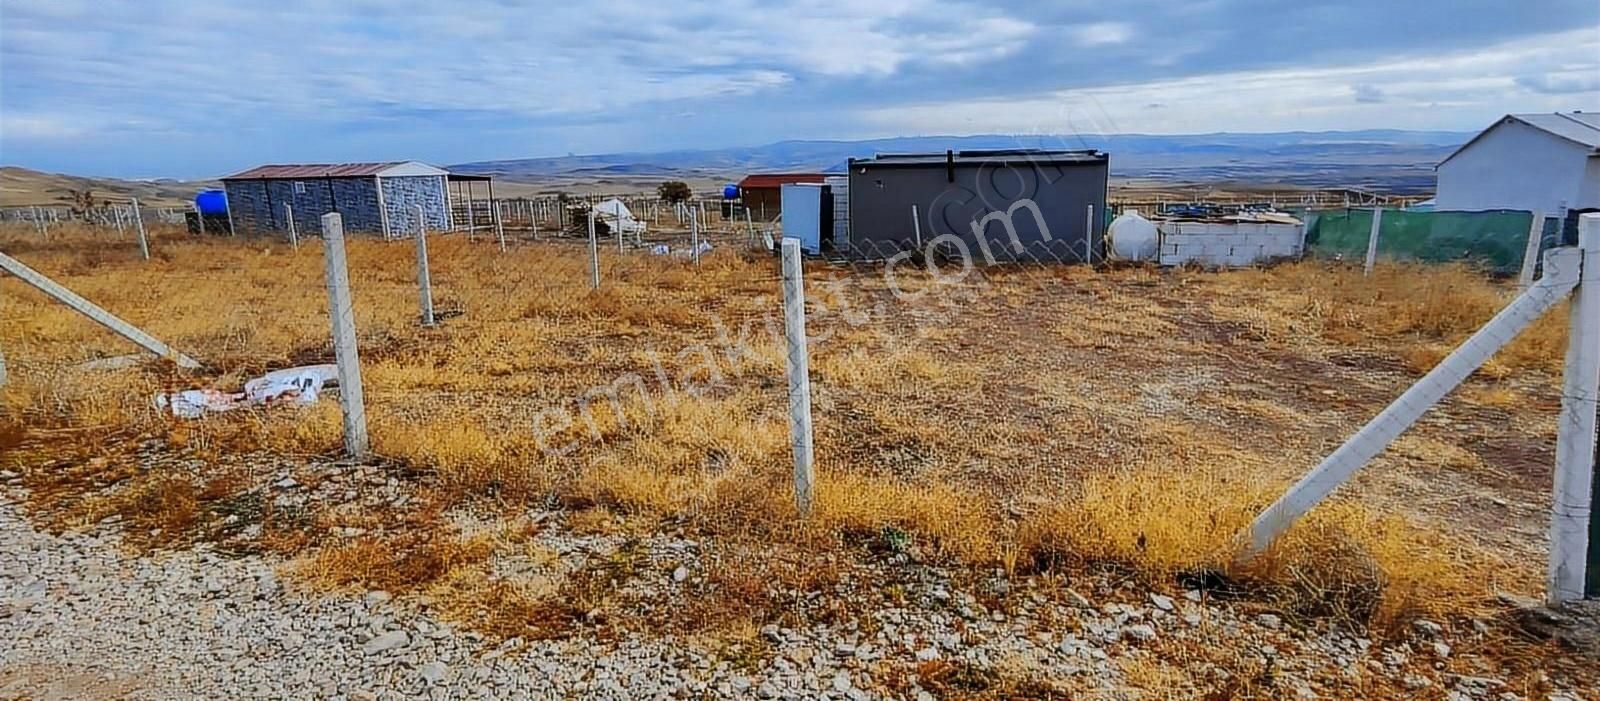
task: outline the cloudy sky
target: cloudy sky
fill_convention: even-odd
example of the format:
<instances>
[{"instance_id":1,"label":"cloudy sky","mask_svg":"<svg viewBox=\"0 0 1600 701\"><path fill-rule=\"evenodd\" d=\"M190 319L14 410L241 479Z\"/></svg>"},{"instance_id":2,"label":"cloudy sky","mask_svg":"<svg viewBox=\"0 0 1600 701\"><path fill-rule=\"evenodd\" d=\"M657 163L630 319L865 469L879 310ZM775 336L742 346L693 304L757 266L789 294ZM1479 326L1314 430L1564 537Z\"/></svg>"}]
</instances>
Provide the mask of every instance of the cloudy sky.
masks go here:
<instances>
[{"instance_id":1,"label":"cloudy sky","mask_svg":"<svg viewBox=\"0 0 1600 701\"><path fill-rule=\"evenodd\" d=\"M314 162L414 158L440 163L561 154L750 145L791 138L855 138L919 134L1262 131L1372 128L1476 130L1503 113L1600 108L1600 3L1595 0L1168 0L983 2L896 0L530 2L447 0L0 0L0 163L69 172L124 176L211 176L266 162Z\"/></svg>"}]
</instances>

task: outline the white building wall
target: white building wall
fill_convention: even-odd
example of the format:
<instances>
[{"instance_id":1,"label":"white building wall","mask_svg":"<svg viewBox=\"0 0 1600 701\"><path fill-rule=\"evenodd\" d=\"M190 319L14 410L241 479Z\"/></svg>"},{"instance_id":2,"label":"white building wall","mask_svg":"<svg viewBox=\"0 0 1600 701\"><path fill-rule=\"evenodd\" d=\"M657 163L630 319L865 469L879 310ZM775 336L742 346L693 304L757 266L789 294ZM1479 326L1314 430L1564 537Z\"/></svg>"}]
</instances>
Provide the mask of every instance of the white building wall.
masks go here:
<instances>
[{"instance_id":1,"label":"white building wall","mask_svg":"<svg viewBox=\"0 0 1600 701\"><path fill-rule=\"evenodd\" d=\"M1476 141L1439 166L1437 172L1436 211L1474 211L1504 209L1554 213L1563 207L1582 208L1581 202L1597 199L1592 188L1585 194L1586 176L1592 160L1586 147L1516 121L1507 121L1492 127Z\"/></svg>"},{"instance_id":2,"label":"white building wall","mask_svg":"<svg viewBox=\"0 0 1600 701\"><path fill-rule=\"evenodd\" d=\"M1156 223L1160 234L1159 264L1165 266L1195 264L1210 267L1244 267L1284 259L1301 258L1304 245L1304 226L1299 224L1178 222L1161 221Z\"/></svg>"},{"instance_id":3,"label":"white building wall","mask_svg":"<svg viewBox=\"0 0 1600 701\"><path fill-rule=\"evenodd\" d=\"M1591 155L1588 159L1586 174L1580 193L1570 208L1575 209L1600 209L1600 155Z\"/></svg>"}]
</instances>

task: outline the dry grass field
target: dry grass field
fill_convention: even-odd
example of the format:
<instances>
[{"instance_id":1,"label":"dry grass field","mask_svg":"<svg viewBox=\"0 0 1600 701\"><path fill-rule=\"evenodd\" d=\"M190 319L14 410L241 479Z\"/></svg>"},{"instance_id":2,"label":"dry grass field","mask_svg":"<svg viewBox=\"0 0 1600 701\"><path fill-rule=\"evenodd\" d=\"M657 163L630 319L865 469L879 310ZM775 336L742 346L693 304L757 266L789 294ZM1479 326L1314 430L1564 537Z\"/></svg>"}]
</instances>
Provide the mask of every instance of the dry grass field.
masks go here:
<instances>
[{"instance_id":1,"label":"dry grass field","mask_svg":"<svg viewBox=\"0 0 1600 701\"><path fill-rule=\"evenodd\" d=\"M0 279L0 340L12 380L0 393L4 466L22 473L36 519L65 529L118 515L146 547L175 547L199 539L285 554L308 586L380 588L426 599L490 635L548 637L588 628L620 633L661 628L730 639L793 612L784 592L826 588L887 549L979 579L997 571L1057 593L1085 577L1135 582L1158 591L1223 580L1249 602L1312 626L1339 624L1396 635L1418 617L1462 620L1494 613L1497 593L1539 594L1566 317L1559 307L1442 404L1268 554L1249 565L1233 565L1233 538L1254 514L1491 315L1514 291L1467 268L1382 265L1374 276L1312 262L1233 272L1048 266L993 270L954 281L916 270L807 265L818 477L815 513L802 519L792 504L777 263L767 256L719 250L700 263L603 249L604 286L589 290L584 248L574 242L523 243L506 252L450 234L430 242L436 307L449 313L436 328L419 327L411 243L351 239L350 263L373 446L386 496L375 507L338 499L284 505L252 495L286 469L302 487L317 487L340 449L338 404L240 411L184 422L149 408L154 392L204 386L232 389L261 371L332 359L319 246L248 240L189 241L175 231L158 234L150 263L99 233L61 231L45 242L22 229L0 233L0 248L207 364L205 372L181 373L154 359L127 370L84 369L85 361L134 352L129 344L10 278ZM528 512L559 510L575 530L633 539L663 533L696 540L716 564L706 585L663 608L629 594L626 549L607 563L532 583L499 577L507 557L539 560ZM1567 663L1553 646L1505 639L1500 657L1512 677Z\"/></svg>"}]
</instances>

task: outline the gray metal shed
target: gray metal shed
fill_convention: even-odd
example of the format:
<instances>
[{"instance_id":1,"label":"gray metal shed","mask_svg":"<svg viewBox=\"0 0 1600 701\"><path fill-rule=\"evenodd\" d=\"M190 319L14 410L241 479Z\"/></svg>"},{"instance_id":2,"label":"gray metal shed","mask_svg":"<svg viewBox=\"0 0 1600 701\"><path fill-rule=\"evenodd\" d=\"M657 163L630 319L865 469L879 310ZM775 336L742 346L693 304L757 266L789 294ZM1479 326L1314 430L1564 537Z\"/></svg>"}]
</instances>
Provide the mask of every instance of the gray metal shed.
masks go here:
<instances>
[{"instance_id":1,"label":"gray metal shed","mask_svg":"<svg viewBox=\"0 0 1600 701\"><path fill-rule=\"evenodd\" d=\"M1039 261L1081 262L1103 260L1109 156L1100 151L1021 149L890 155L849 161L849 240L834 252L856 258L886 258L902 251L931 249L944 255L970 255L974 262Z\"/></svg>"}]
</instances>

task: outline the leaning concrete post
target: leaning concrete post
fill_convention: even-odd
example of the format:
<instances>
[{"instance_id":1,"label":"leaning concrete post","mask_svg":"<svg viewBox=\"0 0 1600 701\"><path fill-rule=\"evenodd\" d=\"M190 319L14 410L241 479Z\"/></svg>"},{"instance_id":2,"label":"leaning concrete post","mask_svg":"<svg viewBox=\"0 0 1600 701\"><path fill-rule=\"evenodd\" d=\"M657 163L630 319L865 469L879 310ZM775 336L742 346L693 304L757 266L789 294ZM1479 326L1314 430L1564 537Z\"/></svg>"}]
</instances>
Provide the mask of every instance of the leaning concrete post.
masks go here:
<instances>
[{"instance_id":1,"label":"leaning concrete post","mask_svg":"<svg viewBox=\"0 0 1600 701\"><path fill-rule=\"evenodd\" d=\"M1585 214L1580 218L1579 247L1583 255L1582 275L1570 311L1569 343L1566 358L1554 478L1547 588L1547 603L1557 606L1589 596L1600 596L1600 563L1595 542L1592 501L1596 459L1596 411L1600 388L1600 214Z\"/></svg>"},{"instance_id":2,"label":"leaning concrete post","mask_svg":"<svg viewBox=\"0 0 1600 701\"><path fill-rule=\"evenodd\" d=\"M1244 558L1252 557L1265 549L1298 519L1322 501L1414 423L1428 410L1534 321L1569 294L1577 284L1584 254L1571 248L1559 248L1546 255L1543 277L1494 316L1494 317L1287 491L1252 522Z\"/></svg>"},{"instance_id":3,"label":"leaning concrete post","mask_svg":"<svg viewBox=\"0 0 1600 701\"><path fill-rule=\"evenodd\" d=\"M288 231L292 248L298 251L298 241L297 228L291 203L285 202L286 217L288 225Z\"/></svg>"},{"instance_id":4,"label":"leaning concrete post","mask_svg":"<svg viewBox=\"0 0 1600 701\"><path fill-rule=\"evenodd\" d=\"M1526 288L1532 283L1537 265L1538 255L1541 246L1545 219L1545 215L1540 212L1533 212L1531 225L1518 278L1519 288Z\"/></svg>"},{"instance_id":5,"label":"leaning concrete post","mask_svg":"<svg viewBox=\"0 0 1600 701\"><path fill-rule=\"evenodd\" d=\"M137 198L131 198L131 208L141 253L142 259L148 261L150 258L146 232L139 206Z\"/></svg>"},{"instance_id":6,"label":"leaning concrete post","mask_svg":"<svg viewBox=\"0 0 1600 701\"><path fill-rule=\"evenodd\" d=\"M588 232L589 244L591 289L598 289L600 285L600 273L598 257L598 246L594 211L591 207L588 217Z\"/></svg>"},{"instance_id":7,"label":"leaning concrete post","mask_svg":"<svg viewBox=\"0 0 1600 701\"><path fill-rule=\"evenodd\" d=\"M329 313L336 360L342 413L345 451L350 458L361 458L367 454L369 447L352 299L346 262L346 253L341 214L329 213L321 217L324 245L325 277L329 303Z\"/></svg>"},{"instance_id":8,"label":"leaning concrete post","mask_svg":"<svg viewBox=\"0 0 1600 701\"><path fill-rule=\"evenodd\" d=\"M435 319L431 289L431 280L428 259L425 218L423 207L419 204L416 208L418 219L418 224L415 235L417 274L419 289L420 318L423 325L430 327L435 325Z\"/></svg>"},{"instance_id":9,"label":"leaning concrete post","mask_svg":"<svg viewBox=\"0 0 1600 701\"><path fill-rule=\"evenodd\" d=\"M179 352L140 329L131 325L102 308L8 255L0 252L0 271L4 271L154 354L171 360L183 368L200 368L200 363L188 356Z\"/></svg>"},{"instance_id":10,"label":"leaning concrete post","mask_svg":"<svg viewBox=\"0 0 1600 701\"><path fill-rule=\"evenodd\" d=\"M782 240L782 280L784 299L788 383L789 387L788 397L794 466L795 500L801 515L809 515L811 511L815 478L813 464L813 443L807 343L800 243L798 239L787 237Z\"/></svg>"},{"instance_id":11,"label":"leaning concrete post","mask_svg":"<svg viewBox=\"0 0 1600 701\"><path fill-rule=\"evenodd\" d=\"M1381 207L1375 207L1373 211L1368 243L1364 263L1364 276L1370 276L1374 268L1378 247L1381 222L1383 211Z\"/></svg>"}]
</instances>

